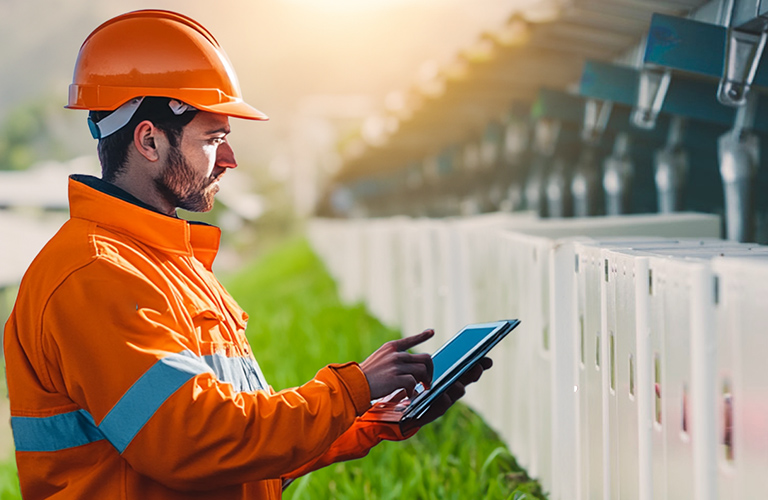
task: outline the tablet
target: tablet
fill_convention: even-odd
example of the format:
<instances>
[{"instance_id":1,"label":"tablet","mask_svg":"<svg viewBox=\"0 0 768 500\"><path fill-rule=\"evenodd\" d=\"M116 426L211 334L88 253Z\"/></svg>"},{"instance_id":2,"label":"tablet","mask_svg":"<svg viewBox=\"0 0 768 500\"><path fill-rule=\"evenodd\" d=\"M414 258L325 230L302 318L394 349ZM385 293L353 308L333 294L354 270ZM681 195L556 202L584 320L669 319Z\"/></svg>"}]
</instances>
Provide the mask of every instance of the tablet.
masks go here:
<instances>
[{"instance_id":1,"label":"tablet","mask_svg":"<svg viewBox=\"0 0 768 500\"><path fill-rule=\"evenodd\" d=\"M434 401L457 380L470 369L513 329L519 324L520 320L503 320L494 322L468 325L456 334L432 355L434 368L432 386L410 400L388 401L384 398L375 403L365 416L372 420L394 422L417 420L428 411Z\"/></svg>"}]
</instances>

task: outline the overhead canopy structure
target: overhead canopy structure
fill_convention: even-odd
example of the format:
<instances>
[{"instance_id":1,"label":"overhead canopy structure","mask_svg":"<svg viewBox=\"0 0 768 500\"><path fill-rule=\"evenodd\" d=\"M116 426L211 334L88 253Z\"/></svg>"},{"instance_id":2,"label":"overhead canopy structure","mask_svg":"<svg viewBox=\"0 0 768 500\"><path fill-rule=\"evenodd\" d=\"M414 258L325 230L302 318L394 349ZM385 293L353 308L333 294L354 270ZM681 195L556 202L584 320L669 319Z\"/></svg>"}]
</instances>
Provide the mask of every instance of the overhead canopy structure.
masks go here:
<instances>
[{"instance_id":1,"label":"overhead canopy structure","mask_svg":"<svg viewBox=\"0 0 768 500\"><path fill-rule=\"evenodd\" d=\"M402 108L388 111L381 119L386 125L377 137L362 137L344 150L344 164L336 180L346 182L397 169L410 162L418 161L448 145L480 134L489 121L502 119L515 102L533 102L540 88L572 89L579 80L586 60L623 61L636 65L641 64L640 43L647 32L654 12L679 16L700 8L704 1L573 0L569 1L543 1L513 14L500 30L483 34L474 45L457 54L453 62L440 69L431 79L417 83L409 90Z\"/></svg>"}]
</instances>

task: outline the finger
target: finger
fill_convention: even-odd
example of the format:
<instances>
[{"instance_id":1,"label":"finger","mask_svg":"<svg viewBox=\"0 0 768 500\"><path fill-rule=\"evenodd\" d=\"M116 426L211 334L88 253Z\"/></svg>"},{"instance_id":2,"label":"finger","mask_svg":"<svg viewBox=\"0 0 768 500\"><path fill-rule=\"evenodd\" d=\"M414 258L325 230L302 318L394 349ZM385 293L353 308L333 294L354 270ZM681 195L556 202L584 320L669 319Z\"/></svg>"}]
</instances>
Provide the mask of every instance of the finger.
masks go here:
<instances>
[{"instance_id":1,"label":"finger","mask_svg":"<svg viewBox=\"0 0 768 500\"><path fill-rule=\"evenodd\" d=\"M415 387L418 381L410 374L405 374L397 377L397 385L406 391L409 398L413 398Z\"/></svg>"},{"instance_id":2,"label":"finger","mask_svg":"<svg viewBox=\"0 0 768 500\"><path fill-rule=\"evenodd\" d=\"M481 376L484 371L491 368L493 364L492 359L485 357L483 357L466 373L459 379L466 385L476 382Z\"/></svg>"},{"instance_id":3,"label":"finger","mask_svg":"<svg viewBox=\"0 0 768 500\"><path fill-rule=\"evenodd\" d=\"M403 364L399 365L398 369L398 373L405 375L409 375L413 377L417 382L422 382L427 388L430 382L428 369L424 364L414 363L409 364Z\"/></svg>"},{"instance_id":4,"label":"finger","mask_svg":"<svg viewBox=\"0 0 768 500\"><path fill-rule=\"evenodd\" d=\"M444 393L433 402L431 408L425 415L428 421L430 422L441 416L452 406L453 402L450 397L447 393Z\"/></svg>"},{"instance_id":5,"label":"finger","mask_svg":"<svg viewBox=\"0 0 768 500\"><path fill-rule=\"evenodd\" d=\"M477 381L481 376L484 371L482 365L476 364L465 373L459 379L463 384L468 385Z\"/></svg>"},{"instance_id":6,"label":"finger","mask_svg":"<svg viewBox=\"0 0 768 500\"><path fill-rule=\"evenodd\" d=\"M424 342L434 336L434 330L428 329L418 334L407 337L393 341L394 346L400 351L404 351Z\"/></svg>"},{"instance_id":7,"label":"finger","mask_svg":"<svg viewBox=\"0 0 768 500\"><path fill-rule=\"evenodd\" d=\"M446 392L452 403L456 402L458 400L465 395L466 391L465 385L460 382L457 382L453 384L452 383L451 387L446 390Z\"/></svg>"},{"instance_id":8,"label":"finger","mask_svg":"<svg viewBox=\"0 0 768 500\"><path fill-rule=\"evenodd\" d=\"M409 363L407 364L416 363L421 364L425 366L432 364L432 358L430 354L424 353L420 353L416 354L405 352L399 352L398 355L398 360L404 363Z\"/></svg>"},{"instance_id":9,"label":"finger","mask_svg":"<svg viewBox=\"0 0 768 500\"><path fill-rule=\"evenodd\" d=\"M428 354L411 354L404 351L401 355L401 361L404 363L415 364L419 364L425 367L426 372L423 376L423 381L428 385L430 385L433 378L433 372L434 368L433 363L432 356Z\"/></svg>"}]
</instances>

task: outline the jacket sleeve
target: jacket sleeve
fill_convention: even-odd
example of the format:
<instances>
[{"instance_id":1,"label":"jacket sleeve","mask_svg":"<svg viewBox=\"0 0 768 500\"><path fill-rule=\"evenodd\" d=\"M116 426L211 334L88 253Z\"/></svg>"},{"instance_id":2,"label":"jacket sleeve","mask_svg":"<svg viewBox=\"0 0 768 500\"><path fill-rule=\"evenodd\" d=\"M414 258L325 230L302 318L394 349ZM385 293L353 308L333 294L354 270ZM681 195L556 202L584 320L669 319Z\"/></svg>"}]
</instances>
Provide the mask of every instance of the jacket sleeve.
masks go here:
<instances>
[{"instance_id":1,"label":"jacket sleeve","mask_svg":"<svg viewBox=\"0 0 768 500\"><path fill-rule=\"evenodd\" d=\"M417 432L418 428L413 429L406 434L402 433L398 424L365 421L358 417L352 426L333 443L328 451L313 461L308 463L283 477L290 479L296 478L331 464L365 457L371 449L382 441L386 440L393 441L401 441L409 438Z\"/></svg>"},{"instance_id":2,"label":"jacket sleeve","mask_svg":"<svg viewBox=\"0 0 768 500\"><path fill-rule=\"evenodd\" d=\"M77 406L91 415L93 423L135 470L171 488L181 490L208 489L240 483L280 477L324 455L369 406L370 394L365 376L355 363L325 367L311 380L300 387L271 394L264 391L236 393L230 384L219 382L200 355L190 318L170 303L173 299L158 278L154 285L143 276L96 260L69 277L52 295L43 315L42 340L45 369L42 375L57 391L68 395Z\"/></svg>"}]
</instances>

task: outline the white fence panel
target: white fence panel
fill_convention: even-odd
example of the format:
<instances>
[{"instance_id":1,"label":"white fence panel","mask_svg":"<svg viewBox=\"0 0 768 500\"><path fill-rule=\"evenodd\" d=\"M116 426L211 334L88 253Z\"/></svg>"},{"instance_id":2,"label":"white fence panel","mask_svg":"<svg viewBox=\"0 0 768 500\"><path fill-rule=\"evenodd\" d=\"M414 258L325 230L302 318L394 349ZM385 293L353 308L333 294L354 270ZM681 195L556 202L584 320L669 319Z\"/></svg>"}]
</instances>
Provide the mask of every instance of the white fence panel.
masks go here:
<instances>
[{"instance_id":1,"label":"white fence panel","mask_svg":"<svg viewBox=\"0 0 768 500\"><path fill-rule=\"evenodd\" d=\"M748 258L717 258L713 265L718 283L715 313L717 329L717 368L714 387L710 387L710 394L716 399L716 458L718 499L763 498L768 490L768 382L768 337L765 333L768 322L768 259L762 257Z\"/></svg>"},{"instance_id":2,"label":"white fence panel","mask_svg":"<svg viewBox=\"0 0 768 500\"><path fill-rule=\"evenodd\" d=\"M768 487L768 338L760 334L768 321L768 257L754 257L767 249L705 239L718 236L720 224L716 216L686 214L546 220L506 214L449 219L314 220L309 226L310 241L337 282L343 301L362 301L386 324L399 327L408 335L433 326L438 334L426 350L433 350L466 323L519 317L523 324L493 352L495 366L466 398L501 434L524 467L542 482L551 499L674 499L761 498Z\"/></svg>"}]
</instances>

